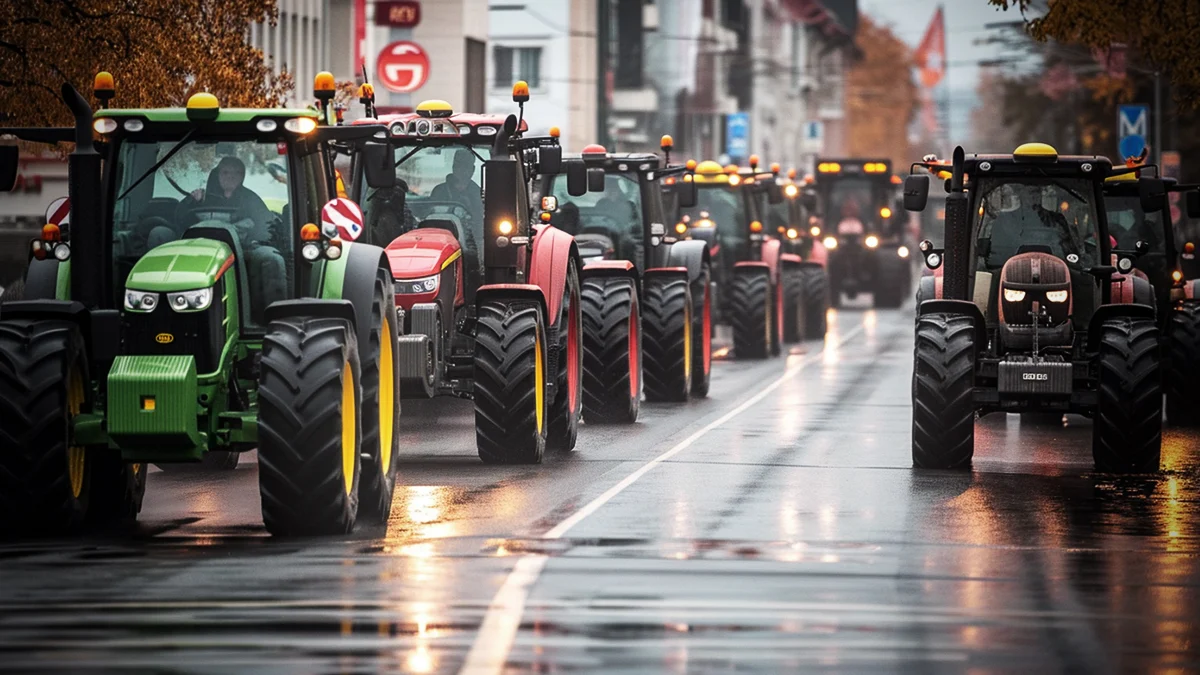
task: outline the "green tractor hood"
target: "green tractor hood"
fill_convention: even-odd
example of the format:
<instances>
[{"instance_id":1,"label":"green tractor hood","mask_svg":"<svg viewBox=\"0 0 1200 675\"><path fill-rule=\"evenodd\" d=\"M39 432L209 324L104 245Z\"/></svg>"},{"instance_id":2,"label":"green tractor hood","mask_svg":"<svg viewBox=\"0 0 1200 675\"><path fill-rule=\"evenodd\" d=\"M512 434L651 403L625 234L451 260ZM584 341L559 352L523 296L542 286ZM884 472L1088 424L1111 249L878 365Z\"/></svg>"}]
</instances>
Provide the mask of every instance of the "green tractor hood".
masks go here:
<instances>
[{"instance_id":1,"label":"green tractor hood","mask_svg":"<svg viewBox=\"0 0 1200 675\"><path fill-rule=\"evenodd\" d=\"M158 246L139 259L130 272L125 288L142 291L163 292L193 290L211 287L216 281L233 263L233 253L224 242L206 239L184 239Z\"/></svg>"}]
</instances>

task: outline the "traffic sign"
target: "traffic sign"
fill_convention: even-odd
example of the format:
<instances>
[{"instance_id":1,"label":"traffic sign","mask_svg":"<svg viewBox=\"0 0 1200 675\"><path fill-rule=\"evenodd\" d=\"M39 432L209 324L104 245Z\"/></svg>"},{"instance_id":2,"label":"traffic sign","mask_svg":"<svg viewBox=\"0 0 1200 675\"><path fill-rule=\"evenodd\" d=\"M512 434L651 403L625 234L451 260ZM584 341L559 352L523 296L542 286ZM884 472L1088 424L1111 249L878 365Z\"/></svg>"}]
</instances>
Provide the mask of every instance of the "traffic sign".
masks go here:
<instances>
[{"instance_id":1,"label":"traffic sign","mask_svg":"<svg viewBox=\"0 0 1200 675\"><path fill-rule=\"evenodd\" d=\"M52 202L47 209L45 222L48 224L53 224L60 227L69 226L70 208L70 203L68 197L60 197Z\"/></svg>"},{"instance_id":2,"label":"traffic sign","mask_svg":"<svg viewBox=\"0 0 1200 675\"><path fill-rule=\"evenodd\" d=\"M802 142L802 151L812 153L820 153L823 149L824 127L822 121L816 120L804 123Z\"/></svg>"},{"instance_id":3,"label":"traffic sign","mask_svg":"<svg viewBox=\"0 0 1200 675\"><path fill-rule=\"evenodd\" d=\"M328 202L323 208L321 215L323 230L327 236L331 236L330 231L336 228L337 236L345 241L354 241L362 234L364 221L362 211L355 202L344 198L338 198Z\"/></svg>"},{"instance_id":4,"label":"traffic sign","mask_svg":"<svg viewBox=\"0 0 1200 675\"><path fill-rule=\"evenodd\" d=\"M726 141L725 152L733 158L747 158L749 153L749 113L739 112L726 115Z\"/></svg>"},{"instance_id":5,"label":"traffic sign","mask_svg":"<svg viewBox=\"0 0 1200 675\"><path fill-rule=\"evenodd\" d=\"M388 90L398 93L407 93L415 91L425 84L429 76L430 62L427 54L418 44L408 41L396 41L383 48L378 56L377 63L377 74L380 81Z\"/></svg>"},{"instance_id":6,"label":"traffic sign","mask_svg":"<svg viewBox=\"0 0 1200 675\"><path fill-rule=\"evenodd\" d=\"M1149 105L1118 105L1118 148L1121 162L1132 160L1144 161L1149 153L1147 142L1148 135Z\"/></svg>"}]
</instances>

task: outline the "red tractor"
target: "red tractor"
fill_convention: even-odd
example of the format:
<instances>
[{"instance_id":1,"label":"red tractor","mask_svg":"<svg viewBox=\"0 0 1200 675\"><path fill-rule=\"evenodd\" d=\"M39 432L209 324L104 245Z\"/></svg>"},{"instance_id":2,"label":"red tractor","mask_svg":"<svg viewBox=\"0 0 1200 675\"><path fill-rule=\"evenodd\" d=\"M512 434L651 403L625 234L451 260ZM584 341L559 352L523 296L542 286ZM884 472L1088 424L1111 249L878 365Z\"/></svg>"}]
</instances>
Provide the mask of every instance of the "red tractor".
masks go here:
<instances>
[{"instance_id":1,"label":"red tractor","mask_svg":"<svg viewBox=\"0 0 1200 675\"><path fill-rule=\"evenodd\" d=\"M817 194L810 182L796 181L796 169L788 169L786 180L781 181L784 199L774 203L767 199L765 230L777 233L781 244L781 257L785 264L785 298L799 298L799 302L786 302L783 325L785 342L807 339L823 339L827 329L827 310L829 306L828 280L825 267L827 251L821 240L821 222L817 214ZM772 174L779 175L779 164L771 164Z\"/></svg>"},{"instance_id":2,"label":"red tractor","mask_svg":"<svg viewBox=\"0 0 1200 675\"><path fill-rule=\"evenodd\" d=\"M557 226L575 235L585 266L582 271L584 334L584 417L589 421L629 423L636 421L642 389L649 401L686 401L690 396L707 397L711 371L712 302L709 252L705 241L683 240L669 228L664 201L681 200L686 206L695 203L695 189L688 166L669 166L670 136L664 136L661 144L667 158L647 153L609 153L600 145L587 146L580 156L567 159L567 174L542 178L543 205ZM578 167L604 179L594 193L585 195L577 178L572 186L572 169Z\"/></svg>"},{"instance_id":3,"label":"red tractor","mask_svg":"<svg viewBox=\"0 0 1200 675\"><path fill-rule=\"evenodd\" d=\"M538 463L547 448L568 450L574 447L582 411L580 258L572 236L538 221L530 190L538 174L559 172L562 154L556 137L526 138L526 126L519 116L455 113L445 101L424 101L414 113L374 116L373 103L367 96L368 117L354 124L384 123L389 133L364 147L353 159L352 195L363 205L368 236L385 245L395 282L395 296L402 328L398 353L403 397L453 396L474 399L478 454L486 463ZM523 109L529 95L526 83L515 84L512 99Z\"/></svg>"}]
</instances>

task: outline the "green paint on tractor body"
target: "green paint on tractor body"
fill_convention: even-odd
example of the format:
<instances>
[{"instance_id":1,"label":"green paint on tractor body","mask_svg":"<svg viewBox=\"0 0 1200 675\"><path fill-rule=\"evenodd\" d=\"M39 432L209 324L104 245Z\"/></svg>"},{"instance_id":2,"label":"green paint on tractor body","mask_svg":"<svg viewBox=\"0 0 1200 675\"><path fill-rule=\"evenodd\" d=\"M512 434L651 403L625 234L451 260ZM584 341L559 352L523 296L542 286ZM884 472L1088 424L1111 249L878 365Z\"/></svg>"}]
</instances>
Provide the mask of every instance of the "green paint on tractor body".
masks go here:
<instances>
[{"instance_id":1,"label":"green paint on tractor body","mask_svg":"<svg viewBox=\"0 0 1200 675\"><path fill-rule=\"evenodd\" d=\"M195 359L188 355L167 356L118 356L108 374L107 432L111 441L140 460L199 460L208 446L206 435L198 430L197 379Z\"/></svg>"},{"instance_id":2,"label":"green paint on tractor body","mask_svg":"<svg viewBox=\"0 0 1200 675\"><path fill-rule=\"evenodd\" d=\"M222 242L204 239L183 239L164 244L148 252L137 261L130 272L126 282L126 289L163 292L197 290L213 286L219 273L226 268L233 254L227 245Z\"/></svg>"},{"instance_id":3,"label":"green paint on tractor body","mask_svg":"<svg viewBox=\"0 0 1200 675\"><path fill-rule=\"evenodd\" d=\"M318 112L311 109L267 109L221 108L215 120L209 122L227 122L240 123L266 118L283 120L298 117L319 118ZM189 124L195 124L188 117L186 108L162 108L160 109L110 109L97 111L94 116L96 119L105 118L121 119L126 118L139 118L154 122L175 122Z\"/></svg>"}]
</instances>

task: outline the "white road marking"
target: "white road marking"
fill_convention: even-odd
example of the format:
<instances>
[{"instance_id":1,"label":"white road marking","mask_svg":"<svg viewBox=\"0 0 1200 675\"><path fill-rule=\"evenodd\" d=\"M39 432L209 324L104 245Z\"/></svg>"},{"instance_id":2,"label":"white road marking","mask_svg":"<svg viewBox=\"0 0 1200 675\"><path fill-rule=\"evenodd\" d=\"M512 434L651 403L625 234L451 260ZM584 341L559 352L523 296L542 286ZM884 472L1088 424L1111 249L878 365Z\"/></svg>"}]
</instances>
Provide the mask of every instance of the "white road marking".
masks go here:
<instances>
[{"instance_id":1,"label":"white road marking","mask_svg":"<svg viewBox=\"0 0 1200 675\"><path fill-rule=\"evenodd\" d=\"M504 670L519 628L529 594L549 559L544 555L532 555L520 558L489 605L483 621L460 671L460 675L498 675ZM663 453L651 460L549 530L543 535L543 539L559 539L580 522L603 506L651 470L689 447L709 432L723 425L760 402L811 364L817 362L829 348L828 344L820 350L806 355L777 379L731 411L706 425ZM832 348L838 348L864 331L865 326L861 324L837 338Z\"/></svg>"}]
</instances>

